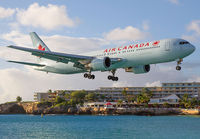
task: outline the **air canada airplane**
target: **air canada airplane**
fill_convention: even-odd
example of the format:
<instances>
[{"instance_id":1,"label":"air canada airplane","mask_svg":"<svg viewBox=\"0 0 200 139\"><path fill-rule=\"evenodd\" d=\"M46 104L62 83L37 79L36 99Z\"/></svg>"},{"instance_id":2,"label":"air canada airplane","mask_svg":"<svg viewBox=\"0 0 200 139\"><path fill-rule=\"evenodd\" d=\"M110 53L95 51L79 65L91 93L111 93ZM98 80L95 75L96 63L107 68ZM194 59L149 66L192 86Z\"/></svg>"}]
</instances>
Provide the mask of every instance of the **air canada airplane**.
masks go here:
<instances>
[{"instance_id":1,"label":"air canada airplane","mask_svg":"<svg viewBox=\"0 0 200 139\"><path fill-rule=\"evenodd\" d=\"M108 71L113 74L108 76L108 80L118 81L118 77L115 76L116 70L122 68L127 72L138 74L146 73L150 71L150 64L154 64L175 61L177 62L176 70L181 70L180 65L185 57L189 55L195 51L195 47L187 41L182 39L165 39L156 41L148 42L137 44L126 45L118 47L104 49L104 50L81 54L71 54L55 52L52 52L39 37L35 32L31 32L30 34L32 41L34 49L16 46L11 45L6 47L20 50L22 51L29 52L38 58L38 63L33 63L17 61L7 61L10 62L34 66L36 70L61 74L67 74L84 73L84 77L89 79L93 79L96 77L91 73L94 71Z\"/></svg>"}]
</instances>

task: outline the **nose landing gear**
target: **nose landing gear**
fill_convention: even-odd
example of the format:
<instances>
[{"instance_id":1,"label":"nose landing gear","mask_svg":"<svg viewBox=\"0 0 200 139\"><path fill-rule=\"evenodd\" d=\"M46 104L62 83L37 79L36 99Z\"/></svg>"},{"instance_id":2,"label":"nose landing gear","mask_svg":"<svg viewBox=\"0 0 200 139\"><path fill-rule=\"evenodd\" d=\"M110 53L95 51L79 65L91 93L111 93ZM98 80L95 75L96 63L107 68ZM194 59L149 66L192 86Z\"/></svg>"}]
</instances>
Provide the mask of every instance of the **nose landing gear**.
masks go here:
<instances>
[{"instance_id":1,"label":"nose landing gear","mask_svg":"<svg viewBox=\"0 0 200 139\"><path fill-rule=\"evenodd\" d=\"M179 66L183 60L184 59L179 59L177 62L176 70L180 71L181 70L181 66Z\"/></svg>"},{"instance_id":2,"label":"nose landing gear","mask_svg":"<svg viewBox=\"0 0 200 139\"><path fill-rule=\"evenodd\" d=\"M110 75L108 76L108 80L117 81L118 81L118 77L115 77L115 74L116 70L111 70L112 75Z\"/></svg>"}]
</instances>

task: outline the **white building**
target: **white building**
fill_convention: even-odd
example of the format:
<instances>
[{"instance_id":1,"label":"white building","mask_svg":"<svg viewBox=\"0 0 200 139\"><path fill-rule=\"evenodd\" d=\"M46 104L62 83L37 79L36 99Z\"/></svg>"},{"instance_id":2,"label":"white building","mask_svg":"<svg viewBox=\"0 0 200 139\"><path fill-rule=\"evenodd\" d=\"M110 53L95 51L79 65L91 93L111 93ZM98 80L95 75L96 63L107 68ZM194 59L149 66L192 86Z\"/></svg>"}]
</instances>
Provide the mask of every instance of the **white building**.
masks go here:
<instances>
[{"instance_id":1,"label":"white building","mask_svg":"<svg viewBox=\"0 0 200 139\"><path fill-rule=\"evenodd\" d=\"M151 101L147 104L157 104L155 103L159 104L163 104L165 103L172 104L179 104L179 101L180 99L177 95L173 94L165 97L159 98L153 98L149 100Z\"/></svg>"}]
</instances>

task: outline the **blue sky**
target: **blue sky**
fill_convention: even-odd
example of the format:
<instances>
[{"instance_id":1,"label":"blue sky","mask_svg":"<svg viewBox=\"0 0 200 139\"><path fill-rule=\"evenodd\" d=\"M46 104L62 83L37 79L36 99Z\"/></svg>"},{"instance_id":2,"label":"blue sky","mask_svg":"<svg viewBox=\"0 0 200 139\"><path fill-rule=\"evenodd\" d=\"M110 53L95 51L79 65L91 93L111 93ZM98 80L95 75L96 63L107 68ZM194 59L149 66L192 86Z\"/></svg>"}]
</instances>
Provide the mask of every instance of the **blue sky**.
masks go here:
<instances>
[{"instance_id":1,"label":"blue sky","mask_svg":"<svg viewBox=\"0 0 200 139\"><path fill-rule=\"evenodd\" d=\"M20 95L26 100L30 100L33 96L33 92L38 91L45 91L49 89L94 89L103 86L152 86L159 85L163 82L199 81L200 81L199 45L200 43L200 22L199 9L200 1L196 0L155 0L151 1L145 0L111 0L107 1L99 0L48 0L42 1L36 0L14 0L10 1L0 0L0 44L1 48L0 55L0 75L3 79L0 83L0 103L11 99L15 99L16 95ZM137 75L126 73L121 69L117 74L121 80L116 83L110 82L106 80L108 73L96 72L97 79L90 81L82 78L82 74L76 75L65 75L47 74L35 71L29 67L8 63L4 61L10 59L14 59L26 61L30 60L34 61L34 57L14 50L6 49L5 46L12 44L30 47L32 46L28 33L32 31L36 31L52 50L70 53L79 53L89 51L96 50L132 42L137 41L141 42L146 41L157 40L167 38L182 38L186 39L196 46L196 51L190 56L184 59L183 70L180 72L175 71L176 62L172 62L167 64L153 65L150 73L142 75ZM78 85L77 80L80 82Z\"/></svg>"}]
</instances>

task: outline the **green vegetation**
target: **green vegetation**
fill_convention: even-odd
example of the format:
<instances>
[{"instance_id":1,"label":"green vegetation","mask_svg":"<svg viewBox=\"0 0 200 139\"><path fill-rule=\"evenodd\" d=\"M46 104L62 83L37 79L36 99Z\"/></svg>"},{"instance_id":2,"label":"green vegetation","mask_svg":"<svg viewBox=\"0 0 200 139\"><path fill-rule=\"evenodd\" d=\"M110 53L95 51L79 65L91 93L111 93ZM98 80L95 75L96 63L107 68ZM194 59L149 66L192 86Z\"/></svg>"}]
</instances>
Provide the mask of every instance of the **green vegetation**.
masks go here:
<instances>
[{"instance_id":1,"label":"green vegetation","mask_svg":"<svg viewBox=\"0 0 200 139\"><path fill-rule=\"evenodd\" d=\"M118 100L117 103L118 106L122 107L123 100L122 102L122 100Z\"/></svg>"},{"instance_id":2,"label":"green vegetation","mask_svg":"<svg viewBox=\"0 0 200 139\"><path fill-rule=\"evenodd\" d=\"M78 104L83 105L84 102L92 102L96 101L100 98L101 99L105 98L105 96L96 94L97 93L87 93L86 91L82 90L80 91L75 91L70 94L66 94L64 93L60 94L64 97L57 96L54 102L52 103L54 103L53 107L66 106L76 106Z\"/></svg>"},{"instance_id":3,"label":"green vegetation","mask_svg":"<svg viewBox=\"0 0 200 139\"><path fill-rule=\"evenodd\" d=\"M90 102L93 102L97 100L97 95L94 93L87 93L89 94L85 95L85 99Z\"/></svg>"},{"instance_id":4,"label":"green vegetation","mask_svg":"<svg viewBox=\"0 0 200 139\"><path fill-rule=\"evenodd\" d=\"M152 98L152 93L149 89L145 88L143 88L140 94L136 96L138 97L135 99L137 99L137 103L140 104L148 104L148 101L149 103L151 96Z\"/></svg>"},{"instance_id":5,"label":"green vegetation","mask_svg":"<svg viewBox=\"0 0 200 139\"><path fill-rule=\"evenodd\" d=\"M126 101L130 103L135 101L136 99L135 95L131 94L128 94L126 90L124 89L122 92L122 94L125 98Z\"/></svg>"},{"instance_id":6,"label":"green vegetation","mask_svg":"<svg viewBox=\"0 0 200 139\"><path fill-rule=\"evenodd\" d=\"M170 107L168 106L170 105L166 102L162 104L164 105L163 106L166 108Z\"/></svg>"},{"instance_id":7,"label":"green vegetation","mask_svg":"<svg viewBox=\"0 0 200 139\"><path fill-rule=\"evenodd\" d=\"M188 94L184 94L184 96L180 99L179 104L181 106L187 108L194 108L199 106L200 105L200 101L199 101L195 98L191 98L193 99L189 98Z\"/></svg>"},{"instance_id":8,"label":"green vegetation","mask_svg":"<svg viewBox=\"0 0 200 139\"><path fill-rule=\"evenodd\" d=\"M16 102L18 102L18 103L22 101L22 97L18 96L17 95Z\"/></svg>"},{"instance_id":9,"label":"green vegetation","mask_svg":"<svg viewBox=\"0 0 200 139\"><path fill-rule=\"evenodd\" d=\"M45 105L50 105L51 102L52 107L69 106L76 106L77 104L82 106L84 102L89 102L102 101L106 98L105 97L104 95L95 93L87 92L84 90L80 90L82 91L76 91L69 93L65 93L65 91L61 92L59 97L58 95L54 100L47 102L49 101L43 101L38 104ZM163 107L167 108L171 106L167 103L160 104L156 103L152 105L148 105L149 102L151 97L152 97L152 93L149 89L145 88L143 88L139 95L133 95L125 90L125 88L122 92L123 97L124 96L125 101L129 103L130 104L134 102L137 102L138 106L149 107L149 106L156 107ZM200 101L195 98L190 99L186 93L180 100L179 102L179 106L183 108L195 108L199 107L200 103ZM122 107L123 101L124 100L118 100L117 103L118 107ZM21 97L18 96L17 101L17 102L21 102ZM50 89L48 92L52 92ZM175 106L176 108L176 105L172 105ZM109 99L108 97L107 100Z\"/></svg>"},{"instance_id":10,"label":"green vegetation","mask_svg":"<svg viewBox=\"0 0 200 139\"><path fill-rule=\"evenodd\" d=\"M59 96L57 98L56 96L55 103L58 104L64 102L65 100Z\"/></svg>"}]
</instances>

